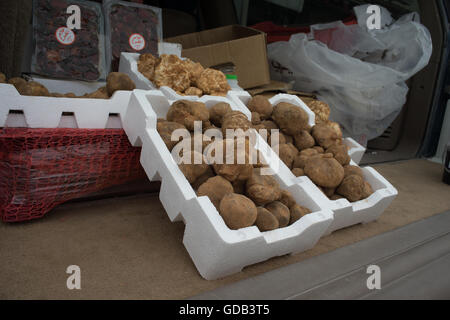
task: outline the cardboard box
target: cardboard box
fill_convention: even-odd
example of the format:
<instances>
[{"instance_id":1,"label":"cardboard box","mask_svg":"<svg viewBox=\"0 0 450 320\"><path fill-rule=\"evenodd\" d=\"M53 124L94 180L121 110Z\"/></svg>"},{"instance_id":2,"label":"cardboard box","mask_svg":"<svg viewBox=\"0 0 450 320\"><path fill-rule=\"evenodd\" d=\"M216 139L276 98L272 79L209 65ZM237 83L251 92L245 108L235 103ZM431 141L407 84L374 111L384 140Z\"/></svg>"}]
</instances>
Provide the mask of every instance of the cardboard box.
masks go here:
<instances>
[{"instance_id":1,"label":"cardboard box","mask_svg":"<svg viewBox=\"0 0 450 320\"><path fill-rule=\"evenodd\" d=\"M265 34L262 32L251 28L235 25L222 27L165 39L166 42L179 43L183 46L182 55L202 64L205 67L214 67L227 65L231 64L234 65L239 84L243 89L268 84L270 81L270 77L268 65Z\"/></svg>"}]
</instances>

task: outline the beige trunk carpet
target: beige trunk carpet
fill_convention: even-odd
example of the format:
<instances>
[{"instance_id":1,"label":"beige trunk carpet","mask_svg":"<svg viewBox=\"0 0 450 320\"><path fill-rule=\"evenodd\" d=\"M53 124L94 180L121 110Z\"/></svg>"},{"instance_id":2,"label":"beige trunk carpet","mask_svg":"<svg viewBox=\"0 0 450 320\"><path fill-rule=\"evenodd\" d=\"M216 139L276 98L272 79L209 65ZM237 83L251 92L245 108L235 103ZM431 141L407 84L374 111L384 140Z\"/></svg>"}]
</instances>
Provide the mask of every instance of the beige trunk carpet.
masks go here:
<instances>
[{"instance_id":1,"label":"beige trunk carpet","mask_svg":"<svg viewBox=\"0 0 450 320\"><path fill-rule=\"evenodd\" d=\"M66 204L59 206L42 219L25 223L12 224L0 223L0 299L177 299L190 297L279 267L306 259L445 211L450 209L450 186L441 182L443 166L424 160L411 160L384 164L373 166L398 189L399 194L378 221L363 225L357 225L341 230L321 239L313 249L299 254L279 257L247 267L240 273L215 281L204 280L198 273L182 243L184 224L170 222L156 195L145 195ZM78 265L81 270L81 290L68 290L66 284L68 276L65 269L70 265Z\"/></svg>"}]
</instances>

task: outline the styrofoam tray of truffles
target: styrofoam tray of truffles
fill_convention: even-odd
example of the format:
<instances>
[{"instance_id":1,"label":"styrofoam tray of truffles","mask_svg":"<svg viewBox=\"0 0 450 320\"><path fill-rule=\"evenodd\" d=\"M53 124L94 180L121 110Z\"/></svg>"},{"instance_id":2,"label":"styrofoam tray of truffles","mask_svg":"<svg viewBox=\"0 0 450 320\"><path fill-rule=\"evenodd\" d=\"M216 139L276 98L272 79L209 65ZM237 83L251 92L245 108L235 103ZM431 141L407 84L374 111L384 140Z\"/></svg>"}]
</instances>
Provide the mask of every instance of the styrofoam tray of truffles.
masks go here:
<instances>
[{"instance_id":1,"label":"styrofoam tray of truffles","mask_svg":"<svg viewBox=\"0 0 450 320\"><path fill-rule=\"evenodd\" d=\"M318 193L319 201L323 207L330 208L334 213L334 219L328 229L327 234L339 229L359 223L366 223L377 219L390 204L397 194L397 190L383 177L374 169L370 167L358 167L357 164L360 160L364 152L364 148L350 138L345 138L342 143L349 149L332 146L328 148L320 148L324 152L333 152L333 160L319 160L327 165L332 161L331 165L342 168L335 159L340 161L345 170L340 173L338 179L341 185L335 186L330 181L333 177L328 176L321 179L325 180L320 182L320 177L315 177L313 164L307 168L296 169L297 165L295 163L303 152L313 151L309 145L309 151L300 151L293 160L292 171L284 162L280 166L280 171L290 181L296 182L313 179L316 184L312 183L315 188L324 191ZM308 125L314 126L314 116L310 116L312 112L296 95L279 94L268 100L273 107L282 102L287 102L299 107L307 113L309 118ZM245 92L232 92L231 97L236 104L249 105L252 96ZM318 185L330 183L330 187L324 186L319 189ZM361 190L353 190L355 185L362 186ZM319 126L310 131L314 137L314 130L319 131ZM345 159L347 150L349 158ZM282 150L279 157L283 158ZM354 175L360 176L355 179Z\"/></svg>"},{"instance_id":2,"label":"styrofoam tray of truffles","mask_svg":"<svg viewBox=\"0 0 450 320\"><path fill-rule=\"evenodd\" d=\"M317 199L320 192L309 180L305 179L293 183L287 180L283 173L277 171L280 160L273 151L260 136L256 135L256 147L275 174L271 179L275 179L281 189L290 192L295 202L311 211L292 223L284 227L262 232L254 225L232 229L244 223L253 223L255 216L246 222L239 220L234 226L226 213L228 206L233 207L233 197L244 197L233 193L228 193L220 200L220 212L212 202L218 199L198 195L192 186L202 176L192 176L177 164L160 133L166 138L162 125L177 127L171 114L170 123L165 120L171 107L176 101L168 99L162 92L154 90L150 91L134 90L124 121L124 128L133 146L142 146L141 161L149 180L161 180L160 199L171 221L183 221L186 226L183 239L184 244L199 272L206 279L215 279L238 272L244 267L276 256L303 251L313 247L318 240L328 229L332 220L332 210L321 208ZM223 97L204 96L198 100L209 109L221 102L229 102L232 110L240 111L240 107ZM224 189L231 186L225 174L208 179L204 184L213 183L214 178L222 182ZM241 208L237 208L229 214L238 213ZM250 204L250 211L254 214L254 205ZM200 186L197 193L203 193ZM220 192L222 188L214 188ZM188 127L191 123L184 122ZM266 206L268 210L273 208Z\"/></svg>"},{"instance_id":3,"label":"styrofoam tray of truffles","mask_svg":"<svg viewBox=\"0 0 450 320\"><path fill-rule=\"evenodd\" d=\"M199 95L194 94L196 90L191 88L192 94L184 94L182 95L178 93L172 88L168 86L162 86L158 88L155 83L149 80L144 74L139 71L138 65L140 54L138 53L130 53L123 52L121 55L119 67L119 71L128 74L131 79L135 82L137 89L148 90L154 90L158 89L171 100L180 100L178 99L194 100L195 101L199 99ZM220 93L220 96L229 97L230 92L235 91L231 87L226 93L224 92ZM210 95L207 93L203 93L200 95Z\"/></svg>"},{"instance_id":4,"label":"styrofoam tray of truffles","mask_svg":"<svg viewBox=\"0 0 450 320\"><path fill-rule=\"evenodd\" d=\"M309 123L312 127L315 123L315 115L301 99L294 95L286 94L279 94L269 99L269 100L273 106L280 102L288 102L297 105L307 112L309 116ZM365 151L365 148L359 144L353 139L349 137L343 139L344 144L349 147L348 153L352 160L358 165L363 156ZM248 103L252 97L247 91L242 90L240 91L233 91L229 92L228 97L237 104L241 106L241 109L246 108Z\"/></svg>"},{"instance_id":5,"label":"styrofoam tray of truffles","mask_svg":"<svg viewBox=\"0 0 450 320\"><path fill-rule=\"evenodd\" d=\"M38 92L23 96L13 84L5 83L0 83L0 127L58 128L86 128L93 129L116 128L121 128L123 120L129 101L132 92L128 90L122 90L114 91L109 98L105 86L104 98L95 97L87 98L75 98L74 93L57 96L49 96L49 91L45 88L42 96ZM68 81L64 80L52 80L48 89L55 90L68 87ZM95 88L80 85L78 81L74 81L71 85L72 91L81 92ZM90 94L96 94L101 92L98 90ZM36 89L42 90L44 87L36 87ZM37 78L35 83L41 81Z\"/></svg>"}]
</instances>

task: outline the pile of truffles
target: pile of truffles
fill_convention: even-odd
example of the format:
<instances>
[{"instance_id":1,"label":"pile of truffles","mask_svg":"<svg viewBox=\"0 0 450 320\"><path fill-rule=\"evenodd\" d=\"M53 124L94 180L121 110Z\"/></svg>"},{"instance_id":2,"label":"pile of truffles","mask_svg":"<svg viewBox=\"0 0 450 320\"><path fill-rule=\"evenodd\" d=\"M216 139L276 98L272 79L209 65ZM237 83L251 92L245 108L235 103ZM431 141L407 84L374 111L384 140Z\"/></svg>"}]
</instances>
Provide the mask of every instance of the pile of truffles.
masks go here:
<instances>
[{"instance_id":1,"label":"pile of truffles","mask_svg":"<svg viewBox=\"0 0 450 320\"><path fill-rule=\"evenodd\" d=\"M203 151L215 144L214 150L223 150L225 160L222 164L214 163L209 165L204 156L193 149L193 137L179 141L171 141L171 135L175 129L186 129L192 133L194 129L194 121L202 121L203 135L207 129L216 128L224 132L228 128L239 128L245 131L253 126L243 113L232 110L229 104L222 102L213 106L208 110L204 103L184 100L180 100L173 103L169 109L165 119L157 119L157 130L170 152L179 144L190 142L190 152L187 156L193 159L197 156L201 160L195 165L193 160L190 164L183 163L178 166L199 196L208 196L212 203L216 207L229 229L238 229L254 225L258 227L260 231L267 231L288 226L311 212L308 208L299 205L287 190L282 190L273 176L261 174L262 163L253 164L249 157L251 150L249 141L245 140L245 149L238 149L234 139L228 138L222 139L216 138L208 141L202 137ZM227 154L229 143L234 147L234 152ZM244 164L237 161L243 152Z\"/></svg>"},{"instance_id":2,"label":"pile of truffles","mask_svg":"<svg viewBox=\"0 0 450 320\"><path fill-rule=\"evenodd\" d=\"M106 86L101 87L92 93L87 93L82 96L77 96L73 93L59 94L61 93L50 93L48 89L43 85L35 81L28 81L20 77L16 77L10 78L7 82L5 75L0 72L0 83L6 83L14 85L17 90L21 95L34 96L60 97L73 98L88 98L109 99L116 90L126 90L130 91L135 89L135 84L125 73L113 72L108 75Z\"/></svg>"},{"instance_id":3,"label":"pile of truffles","mask_svg":"<svg viewBox=\"0 0 450 320\"><path fill-rule=\"evenodd\" d=\"M138 69L144 76L155 84L158 88L162 86L167 86L171 88L181 95L191 95L202 96L203 94L219 96L225 96L230 89L225 75L221 71L209 68L205 68L199 63L195 63L189 59L181 60L178 56L162 54L158 59L150 53L140 55L138 63Z\"/></svg>"},{"instance_id":4,"label":"pile of truffles","mask_svg":"<svg viewBox=\"0 0 450 320\"><path fill-rule=\"evenodd\" d=\"M357 166L351 165L347 147L342 141L342 132L338 124L329 120L328 117L330 112L329 108L325 103L318 101L311 102L309 106L316 114L316 125L311 128L308 124L308 115L304 110L290 103L282 102L273 107L267 98L260 96L255 96L248 102L247 106L252 113L252 124L255 129L267 129L269 134L271 129L280 129L279 138L279 157L296 176L308 176L321 190L329 199L334 200L345 198L351 202L357 201L369 197L373 192L371 185L365 180L361 169Z\"/></svg>"}]
</instances>

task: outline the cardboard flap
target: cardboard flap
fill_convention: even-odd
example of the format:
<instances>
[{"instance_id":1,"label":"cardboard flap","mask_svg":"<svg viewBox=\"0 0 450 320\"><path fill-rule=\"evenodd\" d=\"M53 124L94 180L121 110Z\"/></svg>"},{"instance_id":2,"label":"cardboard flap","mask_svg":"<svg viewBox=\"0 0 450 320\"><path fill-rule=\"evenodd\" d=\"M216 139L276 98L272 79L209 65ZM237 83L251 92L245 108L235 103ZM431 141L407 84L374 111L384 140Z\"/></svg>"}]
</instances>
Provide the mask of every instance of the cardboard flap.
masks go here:
<instances>
[{"instance_id":1,"label":"cardboard flap","mask_svg":"<svg viewBox=\"0 0 450 320\"><path fill-rule=\"evenodd\" d=\"M257 30L236 25L232 25L200 32L183 35L166 39L166 42L179 43L183 46L182 56L193 60L200 63L205 67L213 67L226 64L230 64L234 65L239 84L243 89L266 84L270 82L270 78L267 58L265 34Z\"/></svg>"}]
</instances>

